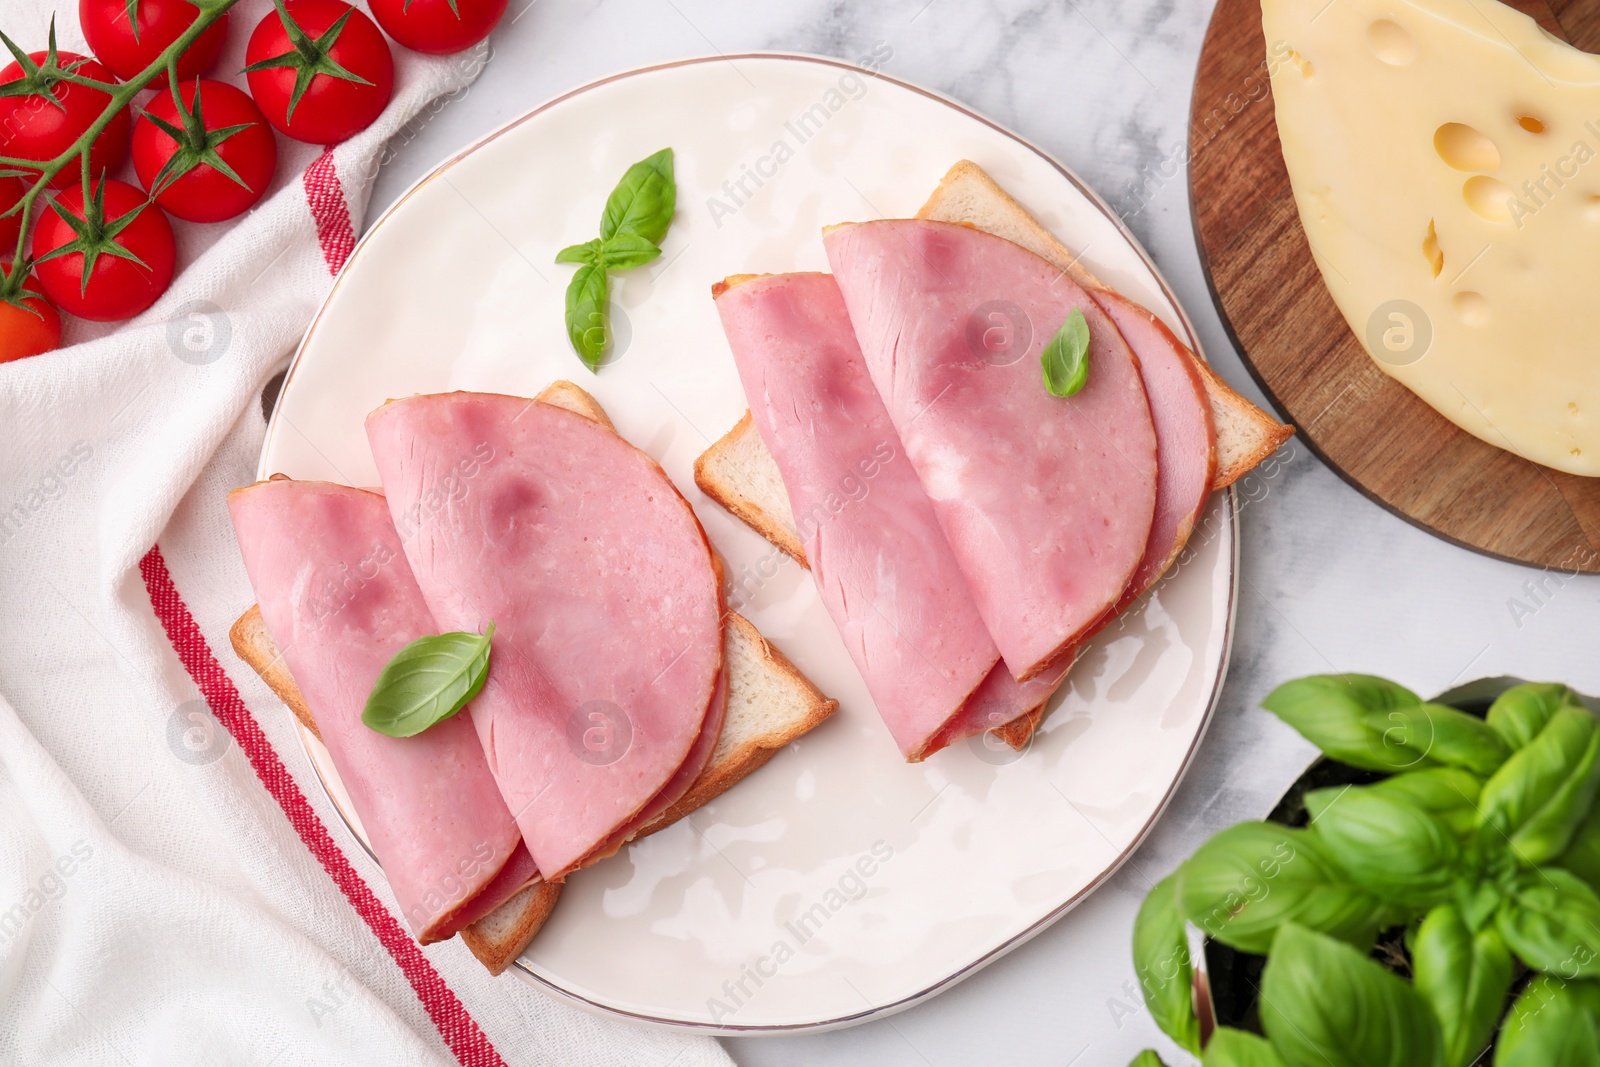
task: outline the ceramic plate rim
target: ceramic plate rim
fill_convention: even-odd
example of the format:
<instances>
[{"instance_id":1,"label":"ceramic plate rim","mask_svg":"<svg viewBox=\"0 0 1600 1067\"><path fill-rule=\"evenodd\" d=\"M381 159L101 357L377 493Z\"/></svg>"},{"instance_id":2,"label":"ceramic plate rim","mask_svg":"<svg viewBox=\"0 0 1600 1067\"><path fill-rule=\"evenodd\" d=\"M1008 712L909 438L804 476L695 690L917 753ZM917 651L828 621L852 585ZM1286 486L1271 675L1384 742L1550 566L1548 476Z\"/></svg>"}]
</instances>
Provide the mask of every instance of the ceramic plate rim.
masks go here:
<instances>
[{"instance_id":1,"label":"ceramic plate rim","mask_svg":"<svg viewBox=\"0 0 1600 1067\"><path fill-rule=\"evenodd\" d=\"M1193 739L1157 807L1132 841L1089 884L1026 929L915 993L888 1004L827 1020L795 1024L725 1025L664 1018L613 1007L576 994L535 973L519 958L511 965L518 978L560 1000L594 1013L668 1029L712 1036L749 1036L761 1034L823 1032L893 1015L936 996L1029 941L1066 915L1119 871L1144 842L1167 809L1191 767L1214 718L1231 661L1238 596L1240 545L1237 488L1226 490L1227 520L1231 543L1223 639L1215 680ZM339 293L348 271L369 239L420 190L456 164L517 127L568 100L617 81L654 72L711 63L772 59L818 64L873 77L935 101L1005 137L1052 167L1109 220L1150 272L1155 283L1174 310L1193 350L1203 355L1194 324L1153 258L1110 205L1069 167L1022 135L944 94L909 81L836 58L792 51L752 51L689 57L633 67L594 79L554 96L479 137L434 165L368 225L350 252L306 330L286 370L277 397L286 393L319 324ZM336 800L311 747L312 735L296 717L293 725L326 797L360 847L376 861L376 856ZM263 465L279 412L276 402L265 435L256 477L268 477Z\"/></svg>"}]
</instances>

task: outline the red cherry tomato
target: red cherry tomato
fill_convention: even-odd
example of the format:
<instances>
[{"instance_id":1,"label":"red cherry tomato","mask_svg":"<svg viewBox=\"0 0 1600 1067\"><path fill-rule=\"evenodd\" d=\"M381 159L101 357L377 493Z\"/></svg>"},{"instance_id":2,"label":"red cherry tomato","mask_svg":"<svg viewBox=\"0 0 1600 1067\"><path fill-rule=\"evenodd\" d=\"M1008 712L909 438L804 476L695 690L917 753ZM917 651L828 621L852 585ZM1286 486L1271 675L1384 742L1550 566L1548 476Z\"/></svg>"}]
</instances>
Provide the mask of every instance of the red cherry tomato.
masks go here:
<instances>
[{"instance_id":1,"label":"red cherry tomato","mask_svg":"<svg viewBox=\"0 0 1600 1067\"><path fill-rule=\"evenodd\" d=\"M9 263L15 250L21 226L20 214L0 219L0 262ZM26 187L21 180L14 177L0 178L0 215L16 206L25 195Z\"/></svg>"},{"instance_id":2,"label":"red cherry tomato","mask_svg":"<svg viewBox=\"0 0 1600 1067\"><path fill-rule=\"evenodd\" d=\"M54 102L38 92L0 98L0 155L42 162L53 160L69 149L95 122L112 100L109 94L97 89L50 79ZM91 146L91 171L96 176L115 170L127 155L130 131L129 111L122 109ZM114 82L111 72L100 64L73 53L60 52L58 65L97 81ZM79 167L66 166L51 183L62 189L80 181ZM15 61L0 70L0 85L20 80L26 72ZM48 56L44 51L30 54L30 61L42 65Z\"/></svg>"},{"instance_id":3,"label":"red cherry tomato","mask_svg":"<svg viewBox=\"0 0 1600 1067\"><path fill-rule=\"evenodd\" d=\"M34 296L21 300L21 306L0 299L0 364L51 351L60 346L62 327L59 312L47 301ZM30 279L28 287L36 292L41 288L35 279Z\"/></svg>"},{"instance_id":4,"label":"red cherry tomato","mask_svg":"<svg viewBox=\"0 0 1600 1067\"><path fill-rule=\"evenodd\" d=\"M369 17L340 0L287 0L284 9L310 40L321 43L334 63L371 84L365 84L323 72L316 73L298 102L293 97L297 73L295 65L250 70L247 75L250 92L270 124L293 139L316 144L336 144L370 126L387 106L392 94L394 74L393 59L387 42ZM280 58L286 63L306 62L276 10L265 17L254 30L247 46L246 61L250 67ZM329 32L345 14L350 16L333 41Z\"/></svg>"},{"instance_id":5,"label":"red cherry tomato","mask_svg":"<svg viewBox=\"0 0 1600 1067\"><path fill-rule=\"evenodd\" d=\"M159 208L148 203L143 192L128 183L112 180L104 182L103 215L108 226L139 210L137 217L113 237L114 241L145 264L108 251L100 252L85 286L83 251L75 251L47 261L43 257L78 240L77 232L55 211L58 207L82 222L91 212L86 209L81 187L61 192L49 211L42 213L32 240L32 252L42 291L62 310L92 321L117 321L130 318L149 308L168 289L175 270L176 246L170 223Z\"/></svg>"},{"instance_id":6,"label":"red cherry tomato","mask_svg":"<svg viewBox=\"0 0 1600 1067\"><path fill-rule=\"evenodd\" d=\"M485 39L497 25L506 11L508 0L453 0L423 0L369 0L373 15L385 32L406 48L427 54L444 55L459 52Z\"/></svg>"},{"instance_id":7,"label":"red cherry tomato","mask_svg":"<svg viewBox=\"0 0 1600 1067\"><path fill-rule=\"evenodd\" d=\"M161 54L192 26L201 13L190 0L137 0L135 15L137 27L129 16L126 0L79 0L80 24L91 49L102 64L121 80L131 80L160 58ZM228 17L225 13L196 39L176 62L180 79L189 79L206 72L216 60L225 41ZM163 73L152 84L153 89L164 86L167 78Z\"/></svg>"},{"instance_id":8,"label":"red cherry tomato","mask_svg":"<svg viewBox=\"0 0 1600 1067\"><path fill-rule=\"evenodd\" d=\"M134 126L133 157L138 179L160 207L180 219L202 223L226 221L243 213L260 201L271 183L277 160L276 136L250 97L230 84L212 80L199 80L179 84L185 110L192 114L198 109L206 131L201 142L181 144L151 119L158 119L188 134L188 129L169 89L161 91ZM174 180L164 179L158 191L156 181L173 156L183 154L187 160L204 159L204 151L214 152L243 182L243 186L208 162L200 162ZM249 126L216 142L214 131L241 125Z\"/></svg>"}]
</instances>

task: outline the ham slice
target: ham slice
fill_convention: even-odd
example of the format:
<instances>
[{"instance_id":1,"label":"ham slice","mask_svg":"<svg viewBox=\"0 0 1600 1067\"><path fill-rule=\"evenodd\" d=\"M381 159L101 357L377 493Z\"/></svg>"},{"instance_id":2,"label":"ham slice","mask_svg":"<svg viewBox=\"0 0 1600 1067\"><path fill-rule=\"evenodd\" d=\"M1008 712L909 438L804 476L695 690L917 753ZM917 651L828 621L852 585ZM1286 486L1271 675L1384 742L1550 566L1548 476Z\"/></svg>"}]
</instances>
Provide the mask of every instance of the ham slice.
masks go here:
<instances>
[{"instance_id":1,"label":"ham slice","mask_svg":"<svg viewBox=\"0 0 1600 1067\"><path fill-rule=\"evenodd\" d=\"M1016 683L1005 670L933 510L862 359L839 289L830 275L813 273L768 276L715 287L713 292L757 428L779 467L816 587L895 742L906 759L916 761L959 739L1005 724L1046 700L1056 685Z\"/></svg>"},{"instance_id":2,"label":"ham slice","mask_svg":"<svg viewBox=\"0 0 1600 1067\"><path fill-rule=\"evenodd\" d=\"M722 598L710 548L690 507L652 459L602 426L578 414L534 400L489 394L456 393L413 397L382 406L366 420L369 439L396 525L414 531L403 544L427 604L443 628L480 631L496 623L490 676L473 705L473 720L492 769L538 869L554 882L603 852L623 827L684 773L691 782L712 746L696 745L713 714L722 666Z\"/></svg>"},{"instance_id":3,"label":"ham slice","mask_svg":"<svg viewBox=\"0 0 1600 1067\"><path fill-rule=\"evenodd\" d=\"M274 479L231 493L229 506L245 565L266 625L316 719L319 732L413 933L424 943L445 939L476 915L497 907L536 874L530 863L518 864L519 832L491 774L467 710L411 738L389 738L368 728L359 719L374 681L392 656L410 641L438 630L407 564L383 498L371 492L325 483Z\"/></svg>"},{"instance_id":4,"label":"ham slice","mask_svg":"<svg viewBox=\"0 0 1600 1067\"><path fill-rule=\"evenodd\" d=\"M1042 259L1016 245L970 227L924 220L887 220L834 227L825 236L825 247L868 368L977 602L978 610L1013 676L1024 681L1057 670L1076 642L1112 610L1133 577L1150 539L1156 499L1156 436L1136 359L1111 320L1082 288ZM1053 397L1042 386L1040 352L1074 309L1081 310L1091 331L1088 385L1072 398ZM1028 343L997 352L986 343L991 311L1030 330Z\"/></svg>"},{"instance_id":5,"label":"ham slice","mask_svg":"<svg viewBox=\"0 0 1600 1067\"><path fill-rule=\"evenodd\" d=\"M1151 312L1112 290L1094 290L1093 297L1108 314L1135 354L1149 402L1157 441L1158 468L1155 514L1143 557L1112 613L1114 617L1140 597L1167 571L1184 547L1210 495L1217 463L1216 440L1210 402L1196 356Z\"/></svg>"}]
</instances>

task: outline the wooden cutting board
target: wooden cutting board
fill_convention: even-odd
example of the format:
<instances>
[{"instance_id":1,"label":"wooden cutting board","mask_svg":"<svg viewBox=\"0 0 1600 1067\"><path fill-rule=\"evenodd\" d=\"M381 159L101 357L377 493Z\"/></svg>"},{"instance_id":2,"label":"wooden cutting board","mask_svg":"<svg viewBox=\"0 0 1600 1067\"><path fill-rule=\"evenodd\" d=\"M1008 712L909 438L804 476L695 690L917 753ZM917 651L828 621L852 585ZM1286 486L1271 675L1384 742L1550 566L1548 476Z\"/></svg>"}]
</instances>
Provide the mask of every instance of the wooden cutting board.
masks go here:
<instances>
[{"instance_id":1,"label":"wooden cutting board","mask_svg":"<svg viewBox=\"0 0 1600 1067\"><path fill-rule=\"evenodd\" d=\"M1372 500L1442 538L1492 556L1568 573L1600 573L1600 481L1559 473L1499 450L1462 431L1378 369L1349 328L1322 282L1300 224L1281 152L1266 69L1259 0L1219 0L1204 42L1197 73L1190 133L1190 195L1201 258L1225 325L1259 385L1312 449L1339 474ZM1559 36L1589 51L1600 51L1600 0L1523 0L1513 4Z\"/></svg>"}]
</instances>

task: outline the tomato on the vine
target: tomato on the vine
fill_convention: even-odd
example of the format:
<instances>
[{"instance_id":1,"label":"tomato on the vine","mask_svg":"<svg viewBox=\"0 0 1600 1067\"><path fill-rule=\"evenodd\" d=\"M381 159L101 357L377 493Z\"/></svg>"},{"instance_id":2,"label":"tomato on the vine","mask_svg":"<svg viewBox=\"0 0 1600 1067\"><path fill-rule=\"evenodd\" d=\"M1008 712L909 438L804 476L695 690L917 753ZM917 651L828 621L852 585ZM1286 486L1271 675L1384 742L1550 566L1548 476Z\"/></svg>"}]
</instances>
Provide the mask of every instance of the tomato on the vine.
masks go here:
<instances>
[{"instance_id":1,"label":"tomato on the vine","mask_svg":"<svg viewBox=\"0 0 1600 1067\"><path fill-rule=\"evenodd\" d=\"M122 181L97 181L87 204L81 187L61 192L40 219L32 239L32 252L43 293L64 311L92 321L116 321L133 317L149 308L167 290L175 270L176 248L172 227L161 210L148 201L142 191Z\"/></svg>"},{"instance_id":2,"label":"tomato on the vine","mask_svg":"<svg viewBox=\"0 0 1600 1067\"><path fill-rule=\"evenodd\" d=\"M16 247L21 228L21 220L20 213L4 217L6 213L19 205L26 193L26 187L17 177L0 177L0 262L8 262Z\"/></svg>"},{"instance_id":3,"label":"tomato on the vine","mask_svg":"<svg viewBox=\"0 0 1600 1067\"><path fill-rule=\"evenodd\" d=\"M115 82L111 72L94 61L71 52L56 52L53 32L49 51L32 53L0 70L0 155L46 163L62 155L95 124L112 100L109 92L61 80L65 72L107 83ZM90 153L90 171L97 176L116 169L127 155L131 121L126 108L118 111L93 144ZM80 180L80 168L67 165L51 183L63 188Z\"/></svg>"},{"instance_id":4,"label":"tomato on the vine","mask_svg":"<svg viewBox=\"0 0 1600 1067\"><path fill-rule=\"evenodd\" d=\"M149 105L134 127L133 156L138 179L160 207L180 219L202 223L220 222L236 217L258 203L270 185L278 158L275 136L253 101L243 91L220 81L198 79L180 84L178 98L165 89Z\"/></svg>"},{"instance_id":5,"label":"tomato on the vine","mask_svg":"<svg viewBox=\"0 0 1600 1067\"><path fill-rule=\"evenodd\" d=\"M97 59L120 79L131 80L159 59L163 52L191 28L202 12L191 0L79 0L80 27ZM177 58L177 71L182 80L205 73L216 60L225 42L228 16L225 12ZM166 76L163 72L150 86L157 89L165 85Z\"/></svg>"},{"instance_id":6,"label":"tomato on the vine","mask_svg":"<svg viewBox=\"0 0 1600 1067\"><path fill-rule=\"evenodd\" d=\"M508 0L369 0L373 15L384 31L405 47L425 54L444 55L459 52L485 39L494 29L506 12Z\"/></svg>"},{"instance_id":7,"label":"tomato on the vine","mask_svg":"<svg viewBox=\"0 0 1600 1067\"><path fill-rule=\"evenodd\" d=\"M62 327L61 319L56 309L38 293L39 287L35 279L29 277L19 291L12 293L8 271L0 267L0 364L51 351L60 346Z\"/></svg>"},{"instance_id":8,"label":"tomato on the vine","mask_svg":"<svg viewBox=\"0 0 1600 1067\"><path fill-rule=\"evenodd\" d=\"M386 107L392 95L394 71L392 54L381 32L368 16L340 0L274 0L276 9L259 23L248 42L245 68L252 96L270 123L290 138L314 144L336 144L370 126Z\"/></svg>"}]
</instances>

